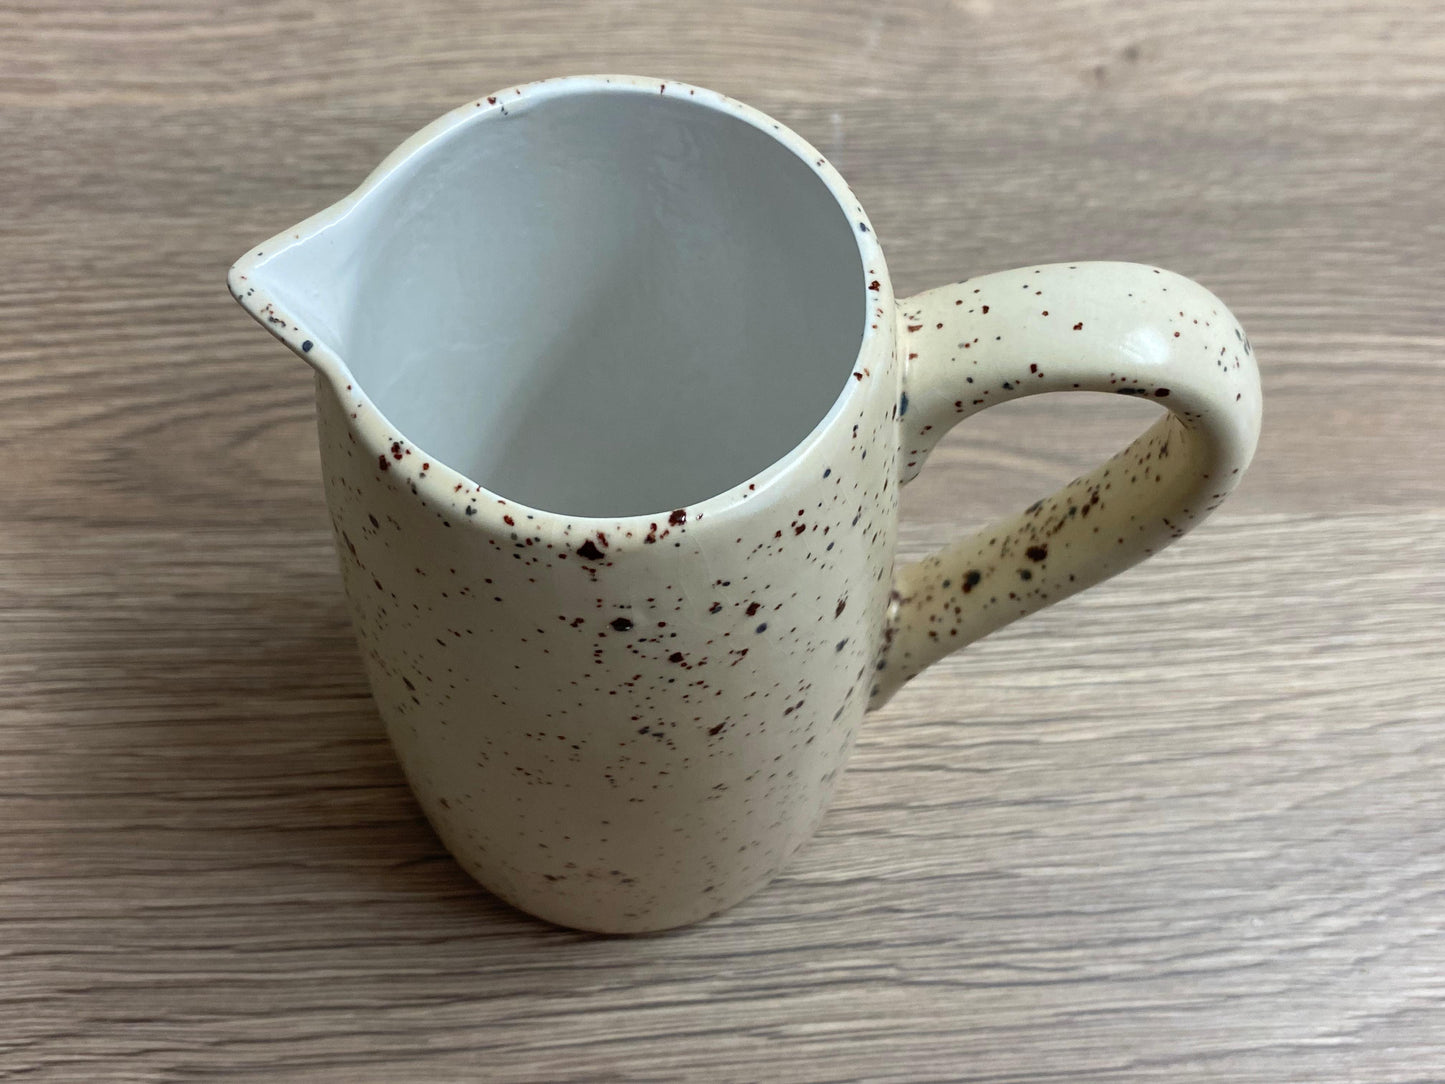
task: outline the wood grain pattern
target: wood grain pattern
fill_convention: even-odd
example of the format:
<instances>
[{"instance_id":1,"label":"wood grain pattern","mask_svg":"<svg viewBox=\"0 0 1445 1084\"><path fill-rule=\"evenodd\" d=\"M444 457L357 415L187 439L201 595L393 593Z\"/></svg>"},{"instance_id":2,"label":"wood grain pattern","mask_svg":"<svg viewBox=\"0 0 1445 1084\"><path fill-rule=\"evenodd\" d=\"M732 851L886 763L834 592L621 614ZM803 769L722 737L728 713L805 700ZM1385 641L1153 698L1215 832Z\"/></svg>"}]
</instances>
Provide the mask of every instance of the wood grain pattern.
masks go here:
<instances>
[{"instance_id":1,"label":"wood grain pattern","mask_svg":"<svg viewBox=\"0 0 1445 1084\"><path fill-rule=\"evenodd\" d=\"M589 1081L1424 1081L1445 1079L1445 452L1445 257L1439 178L1445 166L1445 10L1429 0L1100 4L1089 0L718 3L330 4L50 3L0 8L0 423L0 1039L0 1080ZM1026 261L1132 257L1190 273L1228 300L1250 330L1265 372L1267 429L1253 473L1213 521L1146 566L989 639L923 676L870 722L825 828L771 889L719 920L668 936L604 940L541 926L486 897L450 862L422 820L383 740L343 611L317 478L308 375L253 327L224 292L223 270L246 245L345 193L403 136L468 95L545 75L592 70L660 72L737 94L799 129L836 161L871 211L901 292ZM1144 428L1151 407L1044 397L998 409L948 439L905 498L909 556L1042 494Z\"/></svg>"}]
</instances>

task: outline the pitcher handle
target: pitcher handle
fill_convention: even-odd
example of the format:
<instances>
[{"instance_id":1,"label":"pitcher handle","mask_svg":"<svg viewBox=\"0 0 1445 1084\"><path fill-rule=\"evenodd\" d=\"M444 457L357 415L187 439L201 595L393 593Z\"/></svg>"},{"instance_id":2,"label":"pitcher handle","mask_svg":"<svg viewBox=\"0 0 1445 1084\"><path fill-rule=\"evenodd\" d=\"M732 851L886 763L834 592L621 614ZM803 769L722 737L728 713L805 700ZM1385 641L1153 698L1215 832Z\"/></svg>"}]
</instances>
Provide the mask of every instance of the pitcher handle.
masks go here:
<instances>
[{"instance_id":1,"label":"pitcher handle","mask_svg":"<svg viewBox=\"0 0 1445 1084\"><path fill-rule=\"evenodd\" d=\"M1249 340L1227 307L1199 284L1172 273L1136 263L1053 264L998 273L931 290L898 302L899 348L905 354L899 425L901 482L911 481L939 439L957 423L993 405L1028 395L1065 389L1148 397L1169 412L1112 460L1010 519L996 523L918 562L897 569L870 707L883 705L903 683L943 656L1021 617L1110 577L1151 555L1202 521L1238 483L1256 448L1262 414L1259 377Z\"/></svg>"}]
</instances>

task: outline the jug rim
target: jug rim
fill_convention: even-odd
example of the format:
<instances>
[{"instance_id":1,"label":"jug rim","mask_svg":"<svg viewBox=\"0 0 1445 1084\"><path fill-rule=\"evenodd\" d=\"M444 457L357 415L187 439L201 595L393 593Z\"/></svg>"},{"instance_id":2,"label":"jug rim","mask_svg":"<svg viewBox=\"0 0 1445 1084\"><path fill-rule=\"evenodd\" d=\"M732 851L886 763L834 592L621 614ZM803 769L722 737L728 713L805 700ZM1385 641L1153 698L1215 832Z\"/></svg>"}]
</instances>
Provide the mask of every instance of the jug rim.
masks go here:
<instances>
[{"instance_id":1,"label":"jug rim","mask_svg":"<svg viewBox=\"0 0 1445 1084\"><path fill-rule=\"evenodd\" d=\"M454 509L457 519L489 530L512 531L513 513L523 513L533 533L562 543L588 537L597 527L617 532L612 551L632 548L625 539L639 543L655 523L698 526L705 520L727 520L744 511L791 471L861 393L860 360L881 335L888 341L887 321L894 319L894 297L886 264L870 219L840 173L817 148L780 121L725 94L676 80L617 74L560 76L515 86L465 102L418 130L389 153L356 188L331 205L249 249L230 268L226 279L232 296L258 323L326 379L349 412L352 431L383 470L406 459L427 463L423 480L410 479L412 492L423 501ZM811 167L850 223L858 249L863 328L853 362L829 408L801 440L756 473L684 508L614 516L584 516L532 506L495 492L411 442L374 403L343 360L321 334L304 326L267 287L262 269L275 257L312 239L340 221L392 175L435 142L462 127L506 116L511 103L530 103L581 93L662 94L733 116L764 133Z\"/></svg>"}]
</instances>

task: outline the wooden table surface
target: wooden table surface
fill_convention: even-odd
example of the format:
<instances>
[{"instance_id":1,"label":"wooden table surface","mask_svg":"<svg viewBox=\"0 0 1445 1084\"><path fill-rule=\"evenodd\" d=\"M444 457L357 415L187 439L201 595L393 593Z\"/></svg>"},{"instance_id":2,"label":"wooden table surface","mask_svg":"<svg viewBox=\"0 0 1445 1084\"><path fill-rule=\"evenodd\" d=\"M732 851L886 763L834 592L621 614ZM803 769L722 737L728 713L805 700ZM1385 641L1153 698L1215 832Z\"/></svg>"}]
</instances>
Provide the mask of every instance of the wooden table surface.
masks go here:
<instances>
[{"instance_id":1,"label":"wooden table surface","mask_svg":"<svg viewBox=\"0 0 1445 1084\"><path fill-rule=\"evenodd\" d=\"M1445 208L1445 11L1437 0L1203 0L1116 4L1083 0L811 0L790 4L385 0L350 3L36 0L0 8L0 1078L25 1080L612 1081L1437 1081L1445 1079ZM1137 258L1193 275L1226 299L1253 335L1266 384L1266 429L1253 471L1213 520L1150 564L1003 632L932 670L870 720L823 830L770 888L723 918L667 936L607 940L543 926L492 900L456 868L425 824L385 743L347 623L319 485L309 374L233 305L222 275L243 248L345 194L401 138L466 97L544 76L589 71L652 73L726 90L791 124L838 163L873 216L901 294L966 274L1055 259ZM1043 494L1142 430L1155 407L1106 397L1043 397L999 409L951 437L907 497L904 545L911 556Z\"/></svg>"}]
</instances>

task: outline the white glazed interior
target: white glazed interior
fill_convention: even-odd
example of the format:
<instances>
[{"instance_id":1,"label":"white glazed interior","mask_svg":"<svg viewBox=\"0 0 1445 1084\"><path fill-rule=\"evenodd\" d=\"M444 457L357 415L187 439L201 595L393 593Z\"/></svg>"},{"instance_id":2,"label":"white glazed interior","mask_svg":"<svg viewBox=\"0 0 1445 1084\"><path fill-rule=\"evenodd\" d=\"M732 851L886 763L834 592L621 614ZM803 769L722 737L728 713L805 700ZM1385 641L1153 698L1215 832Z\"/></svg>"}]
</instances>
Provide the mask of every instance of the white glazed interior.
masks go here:
<instances>
[{"instance_id":1,"label":"white glazed interior","mask_svg":"<svg viewBox=\"0 0 1445 1084\"><path fill-rule=\"evenodd\" d=\"M270 289L305 326L316 328L374 403L412 444L499 495L543 510L577 516L634 516L697 503L736 485L789 453L826 415L850 374L864 327L865 292L855 225L811 164L746 120L689 98L593 91L517 100L478 124L454 127L416 153L317 239L280 252L267 268Z\"/></svg>"}]
</instances>

